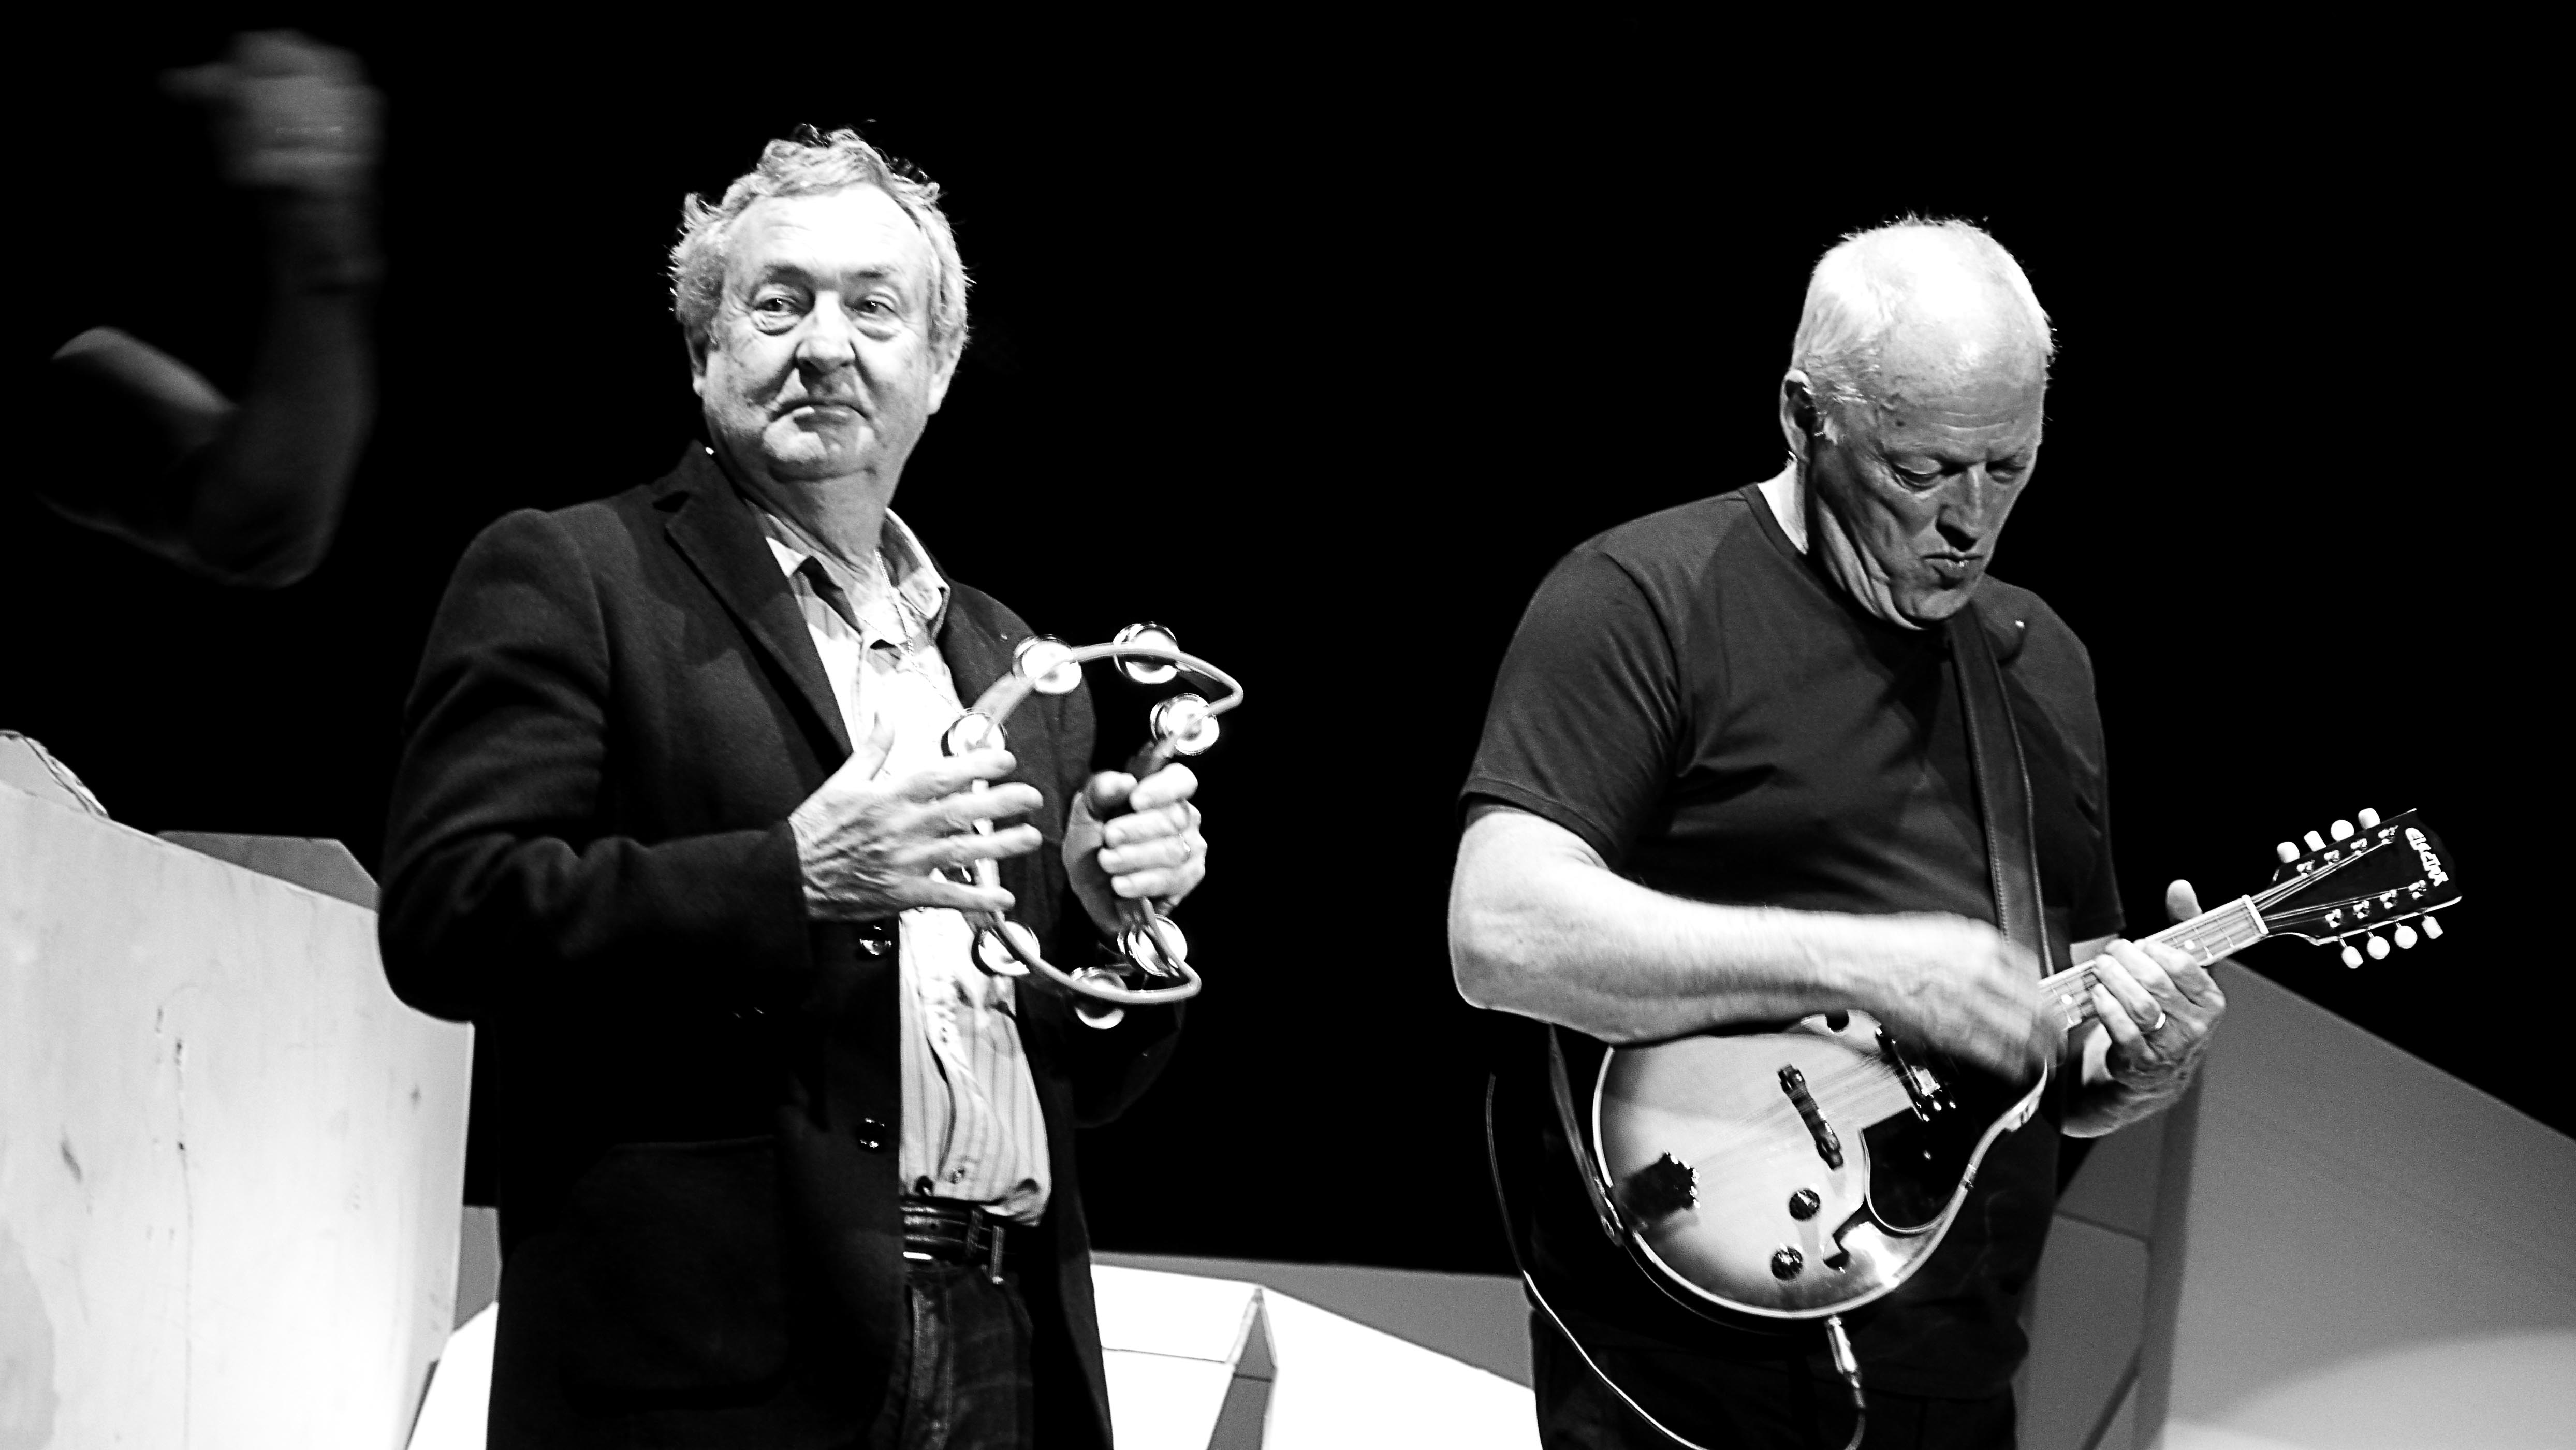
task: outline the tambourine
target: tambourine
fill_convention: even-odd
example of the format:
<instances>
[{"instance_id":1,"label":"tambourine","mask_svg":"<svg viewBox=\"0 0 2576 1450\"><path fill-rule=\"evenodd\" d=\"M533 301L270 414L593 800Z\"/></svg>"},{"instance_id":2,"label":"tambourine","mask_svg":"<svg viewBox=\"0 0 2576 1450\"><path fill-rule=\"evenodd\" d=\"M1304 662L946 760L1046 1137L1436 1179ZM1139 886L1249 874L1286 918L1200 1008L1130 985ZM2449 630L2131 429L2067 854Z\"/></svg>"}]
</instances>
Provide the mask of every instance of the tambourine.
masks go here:
<instances>
[{"instance_id":1,"label":"tambourine","mask_svg":"<svg viewBox=\"0 0 2576 1450\"><path fill-rule=\"evenodd\" d=\"M1034 636L1016 645L1013 666L942 734L942 750L951 756L1005 745L1004 721L1030 693L1064 694L1080 686L1084 662L1113 657L1130 680L1147 685L1165 683L1184 673L1218 697L1183 692L1156 703L1147 718L1151 740L1129 762L1128 771L1140 781L1175 757L1203 754L1219 738L1218 716L1240 705L1245 693L1237 680L1205 661L1180 651L1170 630L1148 622L1128 626L1107 643L1076 647L1049 636ZM1021 977L1031 973L1076 996L1078 1013L1087 1025L1105 1029L1118 1025L1126 1007L1183 1001L1200 993L1202 980L1188 962L1186 937L1154 901L1120 900L1121 927L1115 944L1125 964L1082 968L1068 973L1045 960L1033 931L990 911L966 913L976 932L973 956L979 967L998 976ZM998 886L998 864L989 858L974 864L977 884Z\"/></svg>"}]
</instances>

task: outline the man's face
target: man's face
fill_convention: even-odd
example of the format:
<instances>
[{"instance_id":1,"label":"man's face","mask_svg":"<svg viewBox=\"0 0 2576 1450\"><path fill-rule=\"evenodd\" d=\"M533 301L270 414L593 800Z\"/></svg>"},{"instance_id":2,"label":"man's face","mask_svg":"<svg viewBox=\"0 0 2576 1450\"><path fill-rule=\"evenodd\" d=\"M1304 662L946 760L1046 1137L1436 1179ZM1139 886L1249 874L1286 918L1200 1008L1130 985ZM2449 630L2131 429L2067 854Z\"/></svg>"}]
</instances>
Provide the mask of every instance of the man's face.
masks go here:
<instances>
[{"instance_id":1,"label":"man's face","mask_svg":"<svg viewBox=\"0 0 2576 1450\"><path fill-rule=\"evenodd\" d=\"M933 345L929 330L937 263L927 238L886 192L860 185L828 194L763 199L733 222L724 288L703 352L693 358L693 379L716 450L751 477L802 482L857 477L889 499L929 416L939 408L953 372L956 350Z\"/></svg>"},{"instance_id":2,"label":"man's face","mask_svg":"<svg viewBox=\"0 0 2576 1450\"><path fill-rule=\"evenodd\" d=\"M2041 434L2045 365L2033 350L1960 348L1940 339L1931 346L1891 345L1882 359L1875 396L1861 403L1832 404L1835 438L1814 437L1807 477L1817 507L1832 515L1823 529L1824 562L1832 574L1875 612L1926 625L1946 618L1965 606L1984 576L2005 519L2034 470Z\"/></svg>"}]
</instances>

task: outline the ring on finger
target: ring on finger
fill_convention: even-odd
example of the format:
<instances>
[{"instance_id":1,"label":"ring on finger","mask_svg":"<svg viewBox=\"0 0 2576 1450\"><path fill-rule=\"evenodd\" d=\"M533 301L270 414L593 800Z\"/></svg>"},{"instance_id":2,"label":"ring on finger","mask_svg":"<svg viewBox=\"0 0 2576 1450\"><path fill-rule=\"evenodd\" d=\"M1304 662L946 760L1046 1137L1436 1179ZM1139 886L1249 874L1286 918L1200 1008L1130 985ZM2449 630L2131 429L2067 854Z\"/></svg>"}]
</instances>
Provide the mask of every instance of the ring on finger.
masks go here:
<instances>
[{"instance_id":1,"label":"ring on finger","mask_svg":"<svg viewBox=\"0 0 2576 1450\"><path fill-rule=\"evenodd\" d=\"M2154 1022L2147 1024L2143 1030L2151 1034L2161 1030L2165 1026L2170 1014L2160 1008L2158 1015Z\"/></svg>"}]
</instances>

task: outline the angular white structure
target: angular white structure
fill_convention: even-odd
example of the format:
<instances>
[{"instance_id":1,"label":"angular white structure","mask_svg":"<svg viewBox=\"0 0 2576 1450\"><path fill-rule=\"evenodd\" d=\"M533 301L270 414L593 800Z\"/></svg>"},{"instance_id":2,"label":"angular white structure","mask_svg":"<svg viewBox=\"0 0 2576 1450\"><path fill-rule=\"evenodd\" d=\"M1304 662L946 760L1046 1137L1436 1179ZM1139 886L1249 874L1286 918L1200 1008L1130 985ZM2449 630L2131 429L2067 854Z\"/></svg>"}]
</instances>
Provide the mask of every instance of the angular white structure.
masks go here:
<instances>
[{"instance_id":1,"label":"angular white structure","mask_svg":"<svg viewBox=\"0 0 2576 1450\"><path fill-rule=\"evenodd\" d=\"M0 1444L15 1450L101 1446L399 1447L451 1326L471 1033L399 1004L382 978L374 912L0 784Z\"/></svg>"},{"instance_id":2,"label":"angular white structure","mask_svg":"<svg viewBox=\"0 0 2576 1450\"><path fill-rule=\"evenodd\" d=\"M1115 1429L1121 1450L1405 1450L1452 1445L1507 1450L1538 1445L1530 1392L1501 1376L1250 1282L1105 1264L1093 1271ZM501 1305L495 1304L459 1327L429 1395L411 1450L481 1450L492 1340Z\"/></svg>"},{"instance_id":3,"label":"angular white structure","mask_svg":"<svg viewBox=\"0 0 2576 1450\"><path fill-rule=\"evenodd\" d=\"M1097 1264L1093 1276L1114 1427L1122 1450L1258 1450L1276 1373L1263 1289L1251 1283Z\"/></svg>"},{"instance_id":4,"label":"angular white structure","mask_svg":"<svg viewBox=\"0 0 2576 1450\"><path fill-rule=\"evenodd\" d=\"M2576 1142L2252 972L2224 964L2218 973L2231 1005L2193 1090L2170 1115L2105 1140L2067 1193L2033 1299L2034 1354L2023 1381L2024 1443L2101 1450L2376 1450L2463 1444L2499 1450L2576 1444L2576 1243L2556 1220L2561 1206L2576 1201Z\"/></svg>"}]
</instances>

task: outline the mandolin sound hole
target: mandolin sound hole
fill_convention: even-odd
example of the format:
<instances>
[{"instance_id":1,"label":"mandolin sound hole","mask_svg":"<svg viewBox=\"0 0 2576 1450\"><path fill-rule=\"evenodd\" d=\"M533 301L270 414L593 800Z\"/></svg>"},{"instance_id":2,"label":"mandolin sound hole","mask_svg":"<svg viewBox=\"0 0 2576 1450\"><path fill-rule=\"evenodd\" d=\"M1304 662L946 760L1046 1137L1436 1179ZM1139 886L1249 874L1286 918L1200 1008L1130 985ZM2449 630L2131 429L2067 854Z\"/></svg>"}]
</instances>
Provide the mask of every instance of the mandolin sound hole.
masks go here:
<instances>
[{"instance_id":1,"label":"mandolin sound hole","mask_svg":"<svg viewBox=\"0 0 2576 1450\"><path fill-rule=\"evenodd\" d=\"M1619 1185L1618 1196L1622 1208L1639 1223L1652 1223L1696 1206L1697 1182L1694 1170L1667 1153L1627 1176Z\"/></svg>"}]
</instances>

